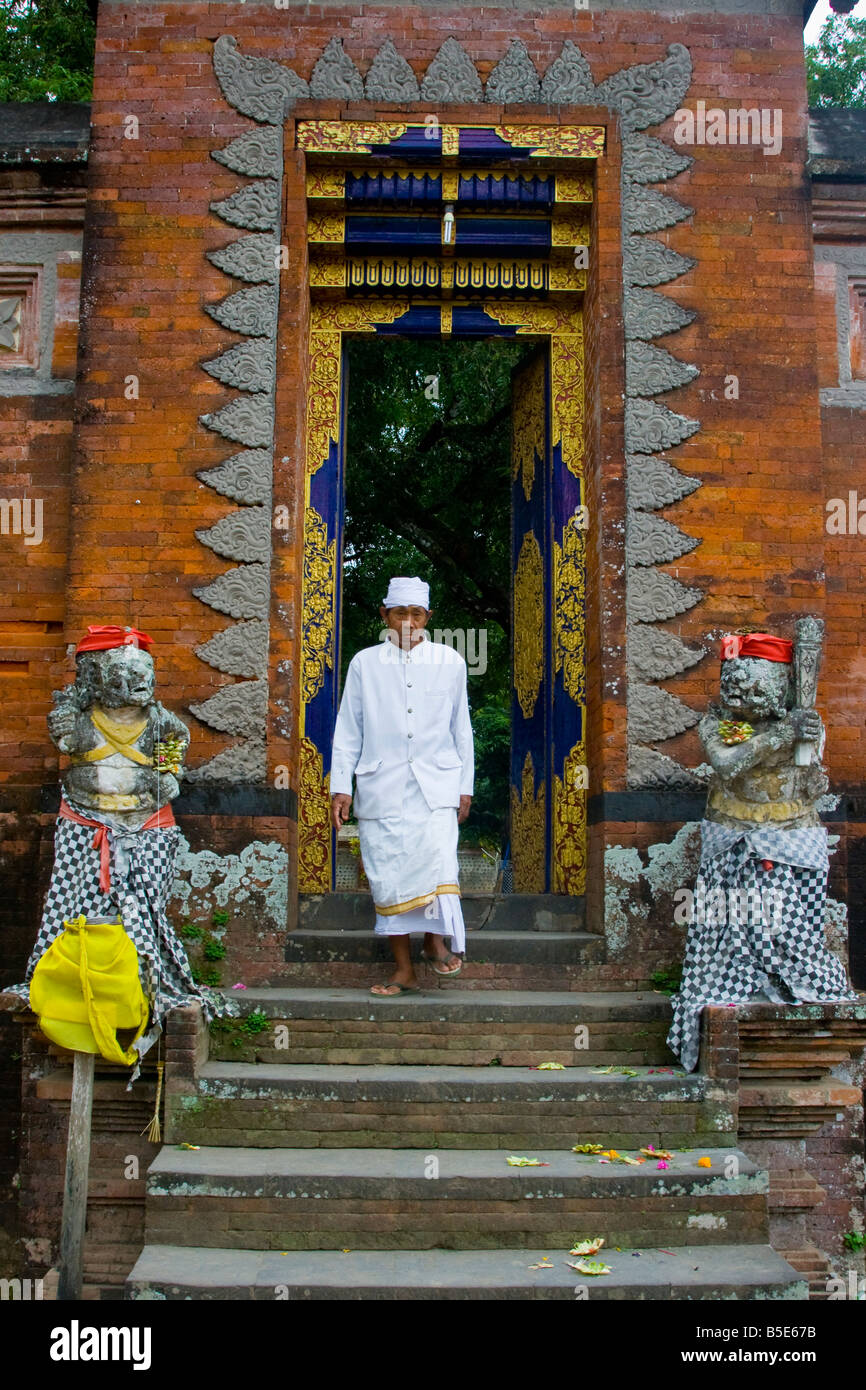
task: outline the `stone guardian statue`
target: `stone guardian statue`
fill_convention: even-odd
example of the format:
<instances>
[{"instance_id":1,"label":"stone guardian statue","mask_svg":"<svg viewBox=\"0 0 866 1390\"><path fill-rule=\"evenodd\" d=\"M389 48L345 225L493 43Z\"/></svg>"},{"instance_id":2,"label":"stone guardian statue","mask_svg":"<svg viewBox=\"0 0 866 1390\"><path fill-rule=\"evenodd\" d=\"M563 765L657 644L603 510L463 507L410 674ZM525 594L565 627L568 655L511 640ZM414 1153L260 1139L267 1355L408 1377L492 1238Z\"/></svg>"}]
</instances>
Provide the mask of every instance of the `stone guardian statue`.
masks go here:
<instances>
[{"instance_id":1,"label":"stone guardian statue","mask_svg":"<svg viewBox=\"0 0 866 1390\"><path fill-rule=\"evenodd\" d=\"M702 719L698 732L712 769L706 811L701 827L701 854L680 990L673 1000L674 1019L667 1043L689 1071L698 1065L700 1010L707 1004L733 1004L756 998L781 1003L856 999L840 960L829 951L824 935L828 868L827 830L820 824L818 803L829 785L821 764L825 731L814 705L823 630L820 620L805 617L797 624L797 644L765 633L729 634L722 641L720 699Z\"/></svg>"}]
</instances>

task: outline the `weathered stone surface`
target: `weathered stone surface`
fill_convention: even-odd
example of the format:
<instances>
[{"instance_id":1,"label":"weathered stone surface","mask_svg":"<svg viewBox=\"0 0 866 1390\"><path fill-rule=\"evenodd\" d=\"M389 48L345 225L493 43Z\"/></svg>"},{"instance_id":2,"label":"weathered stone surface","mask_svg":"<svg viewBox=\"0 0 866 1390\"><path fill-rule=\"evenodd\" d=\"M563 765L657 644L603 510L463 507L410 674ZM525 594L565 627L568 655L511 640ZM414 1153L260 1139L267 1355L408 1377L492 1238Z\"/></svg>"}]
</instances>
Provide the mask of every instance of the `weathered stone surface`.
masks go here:
<instances>
[{"instance_id":1,"label":"weathered stone surface","mask_svg":"<svg viewBox=\"0 0 866 1390\"><path fill-rule=\"evenodd\" d=\"M473 62L460 43L453 37L449 37L444 42L425 73L421 86L422 100L429 101L459 103L475 103L484 99L481 79Z\"/></svg>"},{"instance_id":2,"label":"weathered stone surface","mask_svg":"<svg viewBox=\"0 0 866 1390\"><path fill-rule=\"evenodd\" d=\"M215 378L232 387L251 392L271 392L275 387L275 370L273 345L265 339L256 339L249 342L237 345L215 359L201 364L204 370Z\"/></svg>"},{"instance_id":3,"label":"weathered stone surface","mask_svg":"<svg viewBox=\"0 0 866 1390\"><path fill-rule=\"evenodd\" d=\"M655 569L633 568L629 572L627 586L627 612L629 620L637 622L656 622L672 618L691 608L703 598L702 590L686 586L663 571Z\"/></svg>"},{"instance_id":4,"label":"weathered stone surface","mask_svg":"<svg viewBox=\"0 0 866 1390\"><path fill-rule=\"evenodd\" d=\"M262 738L245 740L221 752L189 774L190 780L197 782L217 781L235 785L265 782L267 774L266 742Z\"/></svg>"},{"instance_id":5,"label":"weathered stone surface","mask_svg":"<svg viewBox=\"0 0 866 1390\"><path fill-rule=\"evenodd\" d=\"M627 514L626 531L626 547L627 561L630 565L649 566L670 562L693 550L699 542L669 522L644 510L636 510Z\"/></svg>"},{"instance_id":6,"label":"weathered stone surface","mask_svg":"<svg viewBox=\"0 0 866 1390\"><path fill-rule=\"evenodd\" d=\"M665 788L686 791L700 791L705 789L705 783L692 772L674 760L654 749L632 743L628 751L627 786L631 789Z\"/></svg>"},{"instance_id":7,"label":"weathered stone surface","mask_svg":"<svg viewBox=\"0 0 866 1390\"><path fill-rule=\"evenodd\" d=\"M205 253L208 259L227 274L252 283L266 283L276 285L278 278L278 257L279 243L274 234L257 234L243 237L223 248Z\"/></svg>"},{"instance_id":8,"label":"weathered stone surface","mask_svg":"<svg viewBox=\"0 0 866 1390\"><path fill-rule=\"evenodd\" d=\"M635 132L631 132L623 147L622 166L624 177L638 183L652 183L671 179L694 163L693 157L675 149L660 139Z\"/></svg>"},{"instance_id":9,"label":"weathered stone surface","mask_svg":"<svg viewBox=\"0 0 866 1390\"><path fill-rule=\"evenodd\" d=\"M401 103L420 100L420 93L416 75L408 62L397 50L389 38L378 51L366 75L364 86L367 100Z\"/></svg>"},{"instance_id":10,"label":"weathered stone surface","mask_svg":"<svg viewBox=\"0 0 866 1390\"><path fill-rule=\"evenodd\" d=\"M264 506L251 506L242 509L221 519L209 528L196 530L196 538L220 555L233 560L268 564L271 552L271 509Z\"/></svg>"},{"instance_id":11,"label":"weathered stone surface","mask_svg":"<svg viewBox=\"0 0 866 1390\"><path fill-rule=\"evenodd\" d=\"M364 99L364 84L356 65L343 48L342 39L333 37L316 63L310 81L310 93L312 97L322 99L336 99L350 101L360 101Z\"/></svg>"},{"instance_id":12,"label":"weathered stone surface","mask_svg":"<svg viewBox=\"0 0 866 1390\"><path fill-rule=\"evenodd\" d=\"M281 173L282 151L282 133L278 126L272 125L249 130L222 149L210 151L214 159L241 174L253 177L279 178Z\"/></svg>"},{"instance_id":13,"label":"weathered stone surface","mask_svg":"<svg viewBox=\"0 0 866 1390\"><path fill-rule=\"evenodd\" d=\"M269 59L258 57L248 57L241 54L234 36L221 34L215 42L213 60L214 70L226 100L241 113L260 121L280 125L294 101L309 94L308 84L291 70Z\"/></svg>"},{"instance_id":14,"label":"weathered stone surface","mask_svg":"<svg viewBox=\"0 0 866 1390\"><path fill-rule=\"evenodd\" d=\"M268 685L265 679L240 682L223 687L205 701L190 704L188 708L195 716L217 730L246 739L263 737L267 711Z\"/></svg>"},{"instance_id":15,"label":"weathered stone surface","mask_svg":"<svg viewBox=\"0 0 866 1390\"><path fill-rule=\"evenodd\" d=\"M570 39L565 41L559 57L552 62L545 72L541 86L541 99L544 103L559 104L589 103L594 100L595 86L589 64L577 45Z\"/></svg>"},{"instance_id":16,"label":"weathered stone surface","mask_svg":"<svg viewBox=\"0 0 866 1390\"><path fill-rule=\"evenodd\" d=\"M205 426L225 437L251 447L269 447L272 441L274 418L274 401L268 393L257 393L233 400L219 410L199 417Z\"/></svg>"},{"instance_id":17,"label":"weathered stone surface","mask_svg":"<svg viewBox=\"0 0 866 1390\"><path fill-rule=\"evenodd\" d=\"M628 507L646 510L654 510L677 502L700 486L700 480L683 474L666 460L655 455L627 455L626 482Z\"/></svg>"},{"instance_id":18,"label":"weathered stone surface","mask_svg":"<svg viewBox=\"0 0 866 1390\"><path fill-rule=\"evenodd\" d=\"M632 340L628 345L626 353L626 387L628 395L634 397L647 397L684 385L699 374L697 366L679 361L666 351L641 340Z\"/></svg>"},{"instance_id":19,"label":"weathered stone surface","mask_svg":"<svg viewBox=\"0 0 866 1390\"><path fill-rule=\"evenodd\" d=\"M625 431L626 447L629 452L643 454L656 452L677 445L700 429L700 422L672 411L665 406L652 400L635 397L627 400L625 410Z\"/></svg>"},{"instance_id":20,"label":"weathered stone surface","mask_svg":"<svg viewBox=\"0 0 866 1390\"><path fill-rule=\"evenodd\" d=\"M255 287L241 290L216 303L203 305L206 312L224 327L249 336L274 337L276 333L278 298L274 289L267 285L256 285Z\"/></svg>"},{"instance_id":21,"label":"weathered stone surface","mask_svg":"<svg viewBox=\"0 0 866 1390\"><path fill-rule=\"evenodd\" d=\"M233 225L261 232L277 229L280 212L280 185L277 179L262 179L244 187L225 199L215 201L210 204L211 211Z\"/></svg>"},{"instance_id":22,"label":"weathered stone surface","mask_svg":"<svg viewBox=\"0 0 866 1390\"><path fill-rule=\"evenodd\" d=\"M654 233L674 225L693 215L694 209L655 189L650 189L639 183L623 178L622 183L623 205L623 229L625 233Z\"/></svg>"},{"instance_id":23,"label":"weathered stone surface","mask_svg":"<svg viewBox=\"0 0 866 1390\"><path fill-rule=\"evenodd\" d=\"M507 103L538 103L540 95L540 79L525 44L522 39L513 39L505 56L496 64L486 84L485 98L488 102Z\"/></svg>"},{"instance_id":24,"label":"weathered stone surface","mask_svg":"<svg viewBox=\"0 0 866 1390\"><path fill-rule=\"evenodd\" d=\"M269 631L267 623L262 620L255 619L235 624L214 635L209 641L195 648L196 655L213 667L227 674L248 678L264 678L267 674L267 666Z\"/></svg>"},{"instance_id":25,"label":"weathered stone surface","mask_svg":"<svg viewBox=\"0 0 866 1390\"><path fill-rule=\"evenodd\" d=\"M700 661L705 653L704 649L688 648L677 635L661 628L639 624L631 624L627 636L630 672L640 680L646 682L666 679L682 672Z\"/></svg>"},{"instance_id":26,"label":"weathered stone surface","mask_svg":"<svg viewBox=\"0 0 866 1390\"><path fill-rule=\"evenodd\" d=\"M272 453L265 448L242 451L212 468L197 472L199 479L221 494L247 504L270 504L272 489Z\"/></svg>"},{"instance_id":27,"label":"weathered stone surface","mask_svg":"<svg viewBox=\"0 0 866 1390\"><path fill-rule=\"evenodd\" d=\"M632 234L623 239L623 282L625 287L651 287L665 283L686 272L697 264L694 258L682 255L650 237Z\"/></svg>"},{"instance_id":28,"label":"weathered stone surface","mask_svg":"<svg viewBox=\"0 0 866 1390\"><path fill-rule=\"evenodd\" d=\"M665 296L648 290L631 287L626 289L624 296L624 314L625 334L627 339L648 339L678 330L692 321L695 316L694 310L684 308Z\"/></svg>"},{"instance_id":29,"label":"weathered stone surface","mask_svg":"<svg viewBox=\"0 0 866 1390\"><path fill-rule=\"evenodd\" d=\"M228 571L218 576L206 586L192 590L194 595L213 608L237 619L247 619L258 618L264 621L268 615L270 589L268 568L262 564L248 564Z\"/></svg>"},{"instance_id":30,"label":"weathered stone surface","mask_svg":"<svg viewBox=\"0 0 866 1390\"><path fill-rule=\"evenodd\" d=\"M630 681L628 695L629 732L633 740L646 743L662 741L675 736L699 722L700 715L663 688L636 681Z\"/></svg>"},{"instance_id":31,"label":"weathered stone surface","mask_svg":"<svg viewBox=\"0 0 866 1390\"><path fill-rule=\"evenodd\" d=\"M596 90L596 100L620 112L623 131L642 131L674 114L679 107L691 83L692 65L688 49L683 44L676 43L668 46L668 57L650 64L637 64L617 72L600 84Z\"/></svg>"}]
</instances>

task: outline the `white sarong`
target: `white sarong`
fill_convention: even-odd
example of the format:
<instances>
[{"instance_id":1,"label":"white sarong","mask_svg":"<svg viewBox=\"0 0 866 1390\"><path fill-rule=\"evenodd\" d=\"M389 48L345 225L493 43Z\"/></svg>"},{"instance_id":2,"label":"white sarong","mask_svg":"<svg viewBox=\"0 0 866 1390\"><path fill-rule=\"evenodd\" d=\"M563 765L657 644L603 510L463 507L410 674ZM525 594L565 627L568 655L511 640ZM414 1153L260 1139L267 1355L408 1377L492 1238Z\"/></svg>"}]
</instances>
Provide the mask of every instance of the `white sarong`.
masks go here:
<instances>
[{"instance_id":1,"label":"white sarong","mask_svg":"<svg viewBox=\"0 0 866 1390\"><path fill-rule=\"evenodd\" d=\"M401 815L376 819L358 818L361 857L376 909L375 934L398 935L429 932L450 938L453 953L465 953L465 931L459 892L457 849L458 837L457 810L452 807L430 809L415 779L410 775L406 784Z\"/></svg>"}]
</instances>

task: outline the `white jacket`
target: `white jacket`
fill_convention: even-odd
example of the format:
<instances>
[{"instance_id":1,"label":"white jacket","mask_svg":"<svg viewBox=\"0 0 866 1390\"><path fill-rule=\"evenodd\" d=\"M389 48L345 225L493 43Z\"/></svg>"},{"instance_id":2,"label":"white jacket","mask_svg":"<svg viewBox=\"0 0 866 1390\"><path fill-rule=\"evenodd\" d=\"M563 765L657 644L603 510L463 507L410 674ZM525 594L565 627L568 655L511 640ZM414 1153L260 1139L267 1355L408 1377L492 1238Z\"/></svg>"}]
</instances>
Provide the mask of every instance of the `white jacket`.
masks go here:
<instances>
[{"instance_id":1,"label":"white jacket","mask_svg":"<svg viewBox=\"0 0 866 1390\"><path fill-rule=\"evenodd\" d=\"M407 777L414 776L430 808L458 807L460 795L473 795L474 751L468 705L466 661L451 647L430 641L426 634L408 654L389 638L358 653L349 665L335 728L330 779L330 794L351 793L353 773L356 780L354 810L356 817L376 819L400 814Z\"/></svg>"}]
</instances>

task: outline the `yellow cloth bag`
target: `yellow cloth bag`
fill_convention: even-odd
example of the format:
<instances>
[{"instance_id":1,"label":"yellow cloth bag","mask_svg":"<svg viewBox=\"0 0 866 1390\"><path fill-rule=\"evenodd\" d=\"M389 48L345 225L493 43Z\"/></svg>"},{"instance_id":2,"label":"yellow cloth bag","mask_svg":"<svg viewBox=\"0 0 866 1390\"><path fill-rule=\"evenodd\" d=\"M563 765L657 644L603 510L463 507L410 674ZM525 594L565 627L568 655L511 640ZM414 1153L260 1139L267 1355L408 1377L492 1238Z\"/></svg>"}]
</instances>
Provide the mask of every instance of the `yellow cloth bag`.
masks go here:
<instances>
[{"instance_id":1,"label":"yellow cloth bag","mask_svg":"<svg viewBox=\"0 0 866 1390\"><path fill-rule=\"evenodd\" d=\"M137 951L119 919L115 922L90 921L83 915L72 921L65 921L65 930L58 935L37 963L30 984L30 1006L39 1018L39 1026L46 1037L65 1048L100 1055L111 1061L131 1065L138 1059L133 1046L122 1049L115 1034L117 1029L135 1029L134 1043L144 1031L149 1017L148 1004L140 983Z\"/></svg>"}]
</instances>

